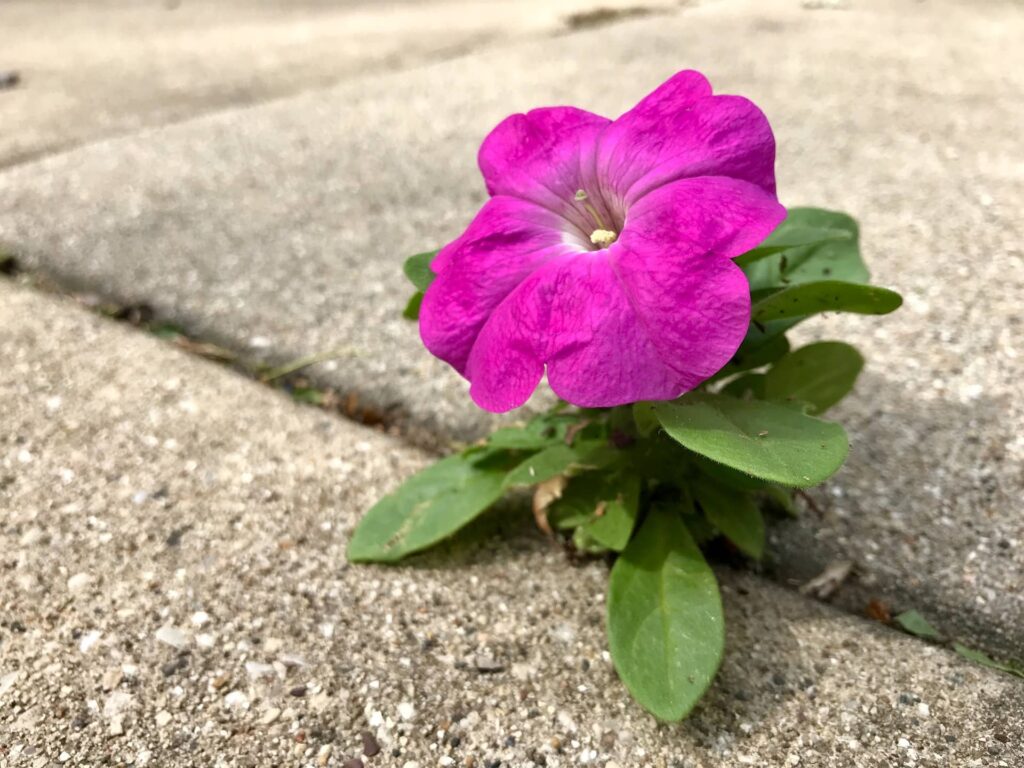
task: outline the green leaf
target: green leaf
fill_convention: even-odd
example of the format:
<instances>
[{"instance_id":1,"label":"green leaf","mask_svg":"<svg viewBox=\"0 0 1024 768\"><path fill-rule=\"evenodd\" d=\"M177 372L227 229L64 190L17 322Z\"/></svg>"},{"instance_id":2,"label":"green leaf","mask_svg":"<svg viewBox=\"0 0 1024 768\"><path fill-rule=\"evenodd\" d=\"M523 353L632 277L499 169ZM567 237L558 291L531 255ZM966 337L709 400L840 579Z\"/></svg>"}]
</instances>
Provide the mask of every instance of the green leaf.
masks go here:
<instances>
[{"instance_id":1,"label":"green leaf","mask_svg":"<svg viewBox=\"0 0 1024 768\"><path fill-rule=\"evenodd\" d=\"M753 290L827 280L834 280L855 283L868 283L869 273L860 255L858 226L853 218L843 213L813 208L790 208L786 219L773 233L769 240L776 239L779 243L788 240L794 243L800 232L810 229L844 230L850 236L846 238L831 238L820 243L788 248L773 257L750 261L743 267Z\"/></svg>"},{"instance_id":2,"label":"green leaf","mask_svg":"<svg viewBox=\"0 0 1024 768\"><path fill-rule=\"evenodd\" d=\"M819 342L802 347L779 360L766 374L763 383L763 397L770 400L793 400L810 404L812 414L822 413L845 397L852 388L864 364L864 359L854 347L840 342Z\"/></svg>"},{"instance_id":3,"label":"green leaf","mask_svg":"<svg viewBox=\"0 0 1024 768\"><path fill-rule=\"evenodd\" d=\"M403 269L405 275L419 291L425 292L437 275L430 269L430 263L439 251L435 250L414 255L410 257L404 262Z\"/></svg>"},{"instance_id":4,"label":"green leaf","mask_svg":"<svg viewBox=\"0 0 1024 768\"><path fill-rule=\"evenodd\" d=\"M402 314L403 318L410 320L418 320L421 306L424 295L423 291L416 291L410 298Z\"/></svg>"},{"instance_id":5,"label":"green leaf","mask_svg":"<svg viewBox=\"0 0 1024 768\"><path fill-rule=\"evenodd\" d=\"M382 499L369 510L360 522L348 546L347 558L352 562L369 561L391 562L428 547L453 534L496 502L504 492L505 468L474 465L461 455L453 455L431 466L408 479L398 490Z\"/></svg>"},{"instance_id":6,"label":"green leaf","mask_svg":"<svg viewBox=\"0 0 1024 768\"><path fill-rule=\"evenodd\" d=\"M760 560L763 554L765 541L765 526L761 511L750 494L728 488L703 480L699 480L693 484L694 494L706 518L742 552L752 558Z\"/></svg>"},{"instance_id":7,"label":"green leaf","mask_svg":"<svg viewBox=\"0 0 1024 768\"><path fill-rule=\"evenodd\" d=\"M639 435L644 437L648 436L661 426L653 414L653 404L645 401L641 401L633 404L632 410L637 432Z\"/></svg>"},{"instance_id":8,"label":"green leaf","mask_svg":"<svg viewBox=\"0 0 1024 768\"><path fill-rule=\"evenodd\" d=\"M604 466L614 459L614 449L609 447L602 441L581 441L572 446L561 444L550 446L524 460L509 473L505 480L505 488L511 488L517 486L531 486L580 468L590 468Z\"/></svg>"},{"instance_id":9,"label":"green leaf","mask_svg":"<svg viewBox=\"0 0 1024 768\"><path fill-rule=\"evenodd\" d=\"M828 280L796 285L781 289L752 293L752 323L765 323L794 318L803 318L809 315L831 311L875 315L887 314L898 308L903 303L899 293L880 287Z\"/></svg>"},{"instance_id":10,"label":"green leaf","mask_svg":"<svg viewBox=\"0 0 1024 768\"><path fill-rule=\"evenodd\" d=\"M595 472L584 472L570 478L560 497L551 503L547 510L547 519L553 527L562 530L584 526L592 519L594 511L604 492L603 473Z\"/></svg>"},{"instance_id":11,"label":"green leaf","mask_svg":"<svg viewBox=\"0 0 1024 768\"><path fill-rule=\"evenodd\" d=\"M631 471L642 477L675 485L684 476L691 472L692 460L696 457L662 432L659 421L655 430L647 437L638 439L624 451L629 462ZM650 410L653 419L655 403L644 403L644 407Z\"/></svg>"},{"instance_id":12,"label":"green leaf","mask_svg":"<svg viewBox=\"0 0 1024 768\"><path fill-rule=\"evenodd\" d=\"M748 332L747 337L730 361L717 373L709 381L713 381L726 378L735 374L751 370L775 362L789 352L790 348L788 341L781 332L769 335L753 327Z\"/></svg>"},{"instance_id":13,"label":"green leaf","mask_svg":"<svg viewBox=\"0 0 1024 768\"><path fill-rule=\"evenodd\" d=\"M561 496L550 505L547 512L548 521L558 529L576 528L585 532L586 540L594 540L604 549L620 551L626 546L632 533L638 512L641 482L635 474L603 471L590 471L575 476L570 479Z\"/></svg>"},{"instance_id":14,"label":"green leaf","mask_svg":"<svg viewBox=\"0 0 1024 768\"><path fill-rule=\"evenodd\" d=\"M761 374L751 373L740 376L726 384L720 391L723 394L742 399L765 399L765 386L766 374Z\"/></svg>"},{"instance_id":15,"label":"green leaf","mask_svg":"<svg viewBox=\"0 0 1024 768\"><path fill-rule=\"evenodd\" d=\"M694 513L683 514L682 520L694 540L699 546L703 547L719 537L720 531L716 528L704 517Z\"/></svg>"},{"instance_id":16,"label":"green leaf","mask_svg":"<svg viewBox=\"0 0 1024 768\"><path fill-rule=\"evenodd\" d=\"M564 415L544 415L536 417L522 427L500 427L487 438L487 443L490 447L523 450L537 450L559 444L564 444L567 430L570 425L581 420L570 414Z\"/></svg>"},{"instance_id":17,"label":"green leaf","mask_svg":"<svg viewBox=\"0 0 1024 768\"><path fill-rule=\"evenodd\" d=\"M849 230L807 226L798 223L787 227L785 221L759 246L741 255L733 261L742 268L775 254L796 248L805 248L816 247L834 241L846 241L854 239Z\"/></svg>"},{"instance_id":18,"label":"green leaf","mask_svg":"<svg viewBox=\"0 0 1024 768\"><path fill-rule=\"evenodd\" d=\"M154 325L149 328L150 333L162 339L169 340L173 340L179 337L188 337L183 328L173 323L163 323Z\"/></svg>"},{"instance_id":19,"label":"green leaf","mask_svg":"<svg viewBox=\"0 0 1024 768\"><path fill-rule=\"evenodd\" d=\"M579 457L576 451L571 447L563 444L549 447L529 457L511 471L505 480L505 487L524 486L535 485L565 473L578 462Z\"/></svg>"},{"instance_id":20,"label":"green leaf","mask_svg":"<svg viewBox=\"0 0 1024 768\"><path fill-rule=\"evenodd\" d=\"M916 610L912 609L899 614L893 618L906 632L921 638L931 640L940 640L940 633Z\"/></svg>"},{"instance_id":21,"label":"green leaf","mask_svg":"<svg viewBox=\"0 0 1024 768\"><path fill-rule=\"evenodd\" d=\"M1024 678L1024 666L1011 662L1004 663L995 660L983 652L973 649L956 642L953 642L953 650L963 657L979 665L1007 673L1015 676Z\"/></svg>"},{"instance_id":22,"label":"green leaf","mask_svg":"<svg viewBox=\"0 0 1024 768\"><path fill-rule=\"evenodd\" d=\"M691 462L705 475L724 486L743 490L756 491L764 490L771 485L768 481L754 477L748 474L689 451L686 452L692 457Z\"/></svg>"},{"instance_id":23,"label":"green leaf","mask_svg":"<svg viewBox=\"0 0 1024 768\"><path fill-rule=\"evenodd\" d=\"M573 533L572 542L577 551L588 554L596 555L606 553L609 549L590 534L585 527L578 527Z\"/></svg>"},{"instance_id":24,"label":"green leaf","mask_svg":"<svg viewBox=\"0 0 1024 768\"><path fill-rule=\"evenodd\" d=\"M587 534L607 548L616 551L622 551L627 545L632 534L638 513L640 492L640 480L636 475L609 475L604 487L602 496L599 500L590 521L583 527Z\"/></svg>"},{"instance_id":25,"label":"green leaf","mask_svg":"<svg viewBox=\"0 0 1024 768\"><path fill-rule=\"evenodd\" d=\"M840 467L848 452L848 442L844 430L837 424L820 420L784 405L760 401L747 401L721 395L693 392L676 401L655 404L655 413L667 434L689 450L749 475L787 486L808 487L824 481Z\"/></svg>"},{"instance_id":26,"label":"green leaf","mask_svg":"<svg viewBox=\"0 0 1024 768\"><path fill-rule=\"evenodd\" d=\"M799 511L793 499L791 492L784 488L778 486L770 485L760 490L771 508L779 509L792 517L798 516Z\"/></svg>"},{"instance_id":27,"label":"green leaf","mask_svg":"<svg viewBox=\"0 0 1024 768\"><path fill-rule=\"evenodd\" d=\"M717 582L677 511L656 504L652 509L637 534L613 566L610 576L607 609L607 628L610 651L616 670L635 699L655 716L666 721L679 721L692 709L711 683L721 662L724 644L724 620Z\"/></svg>"},{"instance_id":28,"label":"green leaf","mask_svg":"<svg viewBox=\"0 0 1024 768\"><path fill-rule=\"evenodd\" d=\"M304 387L296 387L290 391L292 399L296 402L314 405L322 405L324 398L324 394L322 390L314 388Z\"/></svg>"}]
</instances>

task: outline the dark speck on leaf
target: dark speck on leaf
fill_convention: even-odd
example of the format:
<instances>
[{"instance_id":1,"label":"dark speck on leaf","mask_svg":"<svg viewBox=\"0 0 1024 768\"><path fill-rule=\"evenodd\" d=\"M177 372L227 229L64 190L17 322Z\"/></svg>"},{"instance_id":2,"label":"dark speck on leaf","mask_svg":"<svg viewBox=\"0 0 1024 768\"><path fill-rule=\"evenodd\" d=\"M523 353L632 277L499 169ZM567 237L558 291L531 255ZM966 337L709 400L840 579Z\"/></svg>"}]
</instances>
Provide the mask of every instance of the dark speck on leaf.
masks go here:
<instances>
[{"instance_id":1,"label":"dark speck on leaf","mask_svg":"<svg viewBox=\"0 0 1024 768\"><path fill-rule=\"evenodd\" d=\"M0 90L12 89L18 86L22 80L19 72L15 70L7 70L5 71L0 71Z\"/></svg>"}]
</instances>

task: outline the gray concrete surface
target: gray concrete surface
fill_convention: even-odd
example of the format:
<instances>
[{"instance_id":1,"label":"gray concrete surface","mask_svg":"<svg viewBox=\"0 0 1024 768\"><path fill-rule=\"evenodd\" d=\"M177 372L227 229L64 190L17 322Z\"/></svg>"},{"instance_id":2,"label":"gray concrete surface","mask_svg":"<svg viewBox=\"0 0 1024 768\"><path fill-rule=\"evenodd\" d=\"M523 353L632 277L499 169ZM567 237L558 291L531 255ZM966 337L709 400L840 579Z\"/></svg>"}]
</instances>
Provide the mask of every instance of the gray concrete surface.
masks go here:
<instances>
[{"instance_id":1,"label":"gray concrete surface","mask_svg":"<svg viewBox=\"0 0 1024 768\"><path fill-rule=\"evenodd\" d=\"M1024 758L1017 727L1024 717L1024 683L969 664L948 652L836 611L749 575L722 572L729 648L720 677L690 721L661 726L633 705L617 681L605 652L602 597L608 572L602 561L574 566L521 515L477 530L441 552L396 569L346 565L344 544L361 510L426 458L381 434L294 405L267 389L71 305L3 282L0 287L0 506L0 549L5 575L0 588L0 766L341 766L363 750L362 731L369 731L382 749L366 766L654 766L1015 766Z\"/></svg>"},{"instance_id":2,"label":"gray concrete surface","mask_svg":"<svg viewBox=\"0 0 1024 768\"><path fill-rule=\"evenodd\" d=\"M641 4L620 0L485 0L304 0L266 1L128 0L6 0L0 4L0 72L17 71L22 79L18 87L0 92L0 167L79 143L170 122L236 104L248 104L325 86L362 72L400 68L523 37L556 34L588 20L601 20L593 11L637 8L661 12L679 5L675 0L646 0Z\"/></svg>"},{"instance_id":3,"label":"gray concrete surface","mask_svg":"<svg viewBox=\"0 0 1024 768\"><path fill-rule=\"evenodd\" d=\"M63 154L0 173L0 242L17 248L27 266L57 275L62 282L128 301L144 301L198 333L252 355L284 360L335 348L343 357L314 371L318 377L385 410L419 440L479 433L485 422L469 403L464 383L421 350L414 327L397 317L408 291L398 271L403 257L456 236L484 197L474 155L484 133L506 113L545 103L574 103L614 115L681 66L702 68L720 91L745 93L765 108L779 139L779 187L783 201L841 207L862 219L866 255L879 281L905 293L906 308L886 319L839 318L807 328L804 338L825 332L860 345L870 365L855 395L835 413L849 425L855 446L848 468L820 496L826 513L776 530L772 570L783 581L802 581L836 557L857 561L856 577L833 598L856 613L873 597L897 609L916 607L948 630L1000 652L1024 656L1024 458L1019 299L1024 289L1018 213L1022 197L1018 126L1024 123L1024 62L1015 41L1024 30L1020 5L858 1L830 11L786 0L764 3L729 0L658 18L639 19L552 40L524 43L399 74L374 76L257 108L236 110Z\"/></svg>"}]
</instances>

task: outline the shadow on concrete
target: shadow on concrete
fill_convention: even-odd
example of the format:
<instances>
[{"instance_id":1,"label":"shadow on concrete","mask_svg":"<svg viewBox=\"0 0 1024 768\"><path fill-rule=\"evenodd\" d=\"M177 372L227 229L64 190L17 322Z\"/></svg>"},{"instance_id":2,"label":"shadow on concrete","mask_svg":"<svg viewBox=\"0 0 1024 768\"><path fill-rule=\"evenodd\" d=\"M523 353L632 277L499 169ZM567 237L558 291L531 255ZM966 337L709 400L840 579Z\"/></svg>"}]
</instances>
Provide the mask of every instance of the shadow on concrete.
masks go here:
<instances>
[{"instance_id":1,"label":"shadow on concrete","mask_svg":"<svg viewBox=\"0 0 1024 768\"><path fill-rule=\"evenodd\" d=\"M878 373L864 374L854 394L830 416L846 426L851 438L851 453L845 467L823 487L812 492L822 510L820 515L808 509L798 518L775 522L764 573L789 586L804 584L836 559L854 561L853 575L830 597L830 603L862 616L871 600L882 604L894 613L914 607L947 634L997 654L1020 658L1024 653L1024 595L1021 590L1024 482L1024 467L1007 450L1019 426L1006 421L1006 404L983 396L969 404L916 396Z\"/></svg>"}]
</instances>

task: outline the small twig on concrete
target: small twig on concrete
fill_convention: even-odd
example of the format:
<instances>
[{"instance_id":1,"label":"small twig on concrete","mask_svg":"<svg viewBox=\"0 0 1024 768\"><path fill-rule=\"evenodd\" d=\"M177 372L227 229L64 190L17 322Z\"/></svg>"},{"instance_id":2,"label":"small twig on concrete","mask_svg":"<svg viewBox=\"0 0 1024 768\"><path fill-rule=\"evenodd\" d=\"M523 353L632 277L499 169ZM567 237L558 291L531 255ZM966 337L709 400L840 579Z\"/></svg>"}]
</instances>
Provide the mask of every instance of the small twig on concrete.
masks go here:
<instances>
[{"instance_id":1,"label":"small twig on concrete","mask_svg":"<svg viewBox=\"0 0 1024 768\"><path fill-rule=\"evenodd\" d=\"M349 350L330 350L303 357L267 371L259 377L261 381L267 383L283 377L315 364L339 358L345 356Z\"/></svg>"},{"instance_id":2,"label":"small twig on concrete","mask_svg":"<svg viewBox=\"0 0 1024 768\"><path fill-rule=\"evenodd\" d=\"M805 502L811 510L819 516L823 516L823 510L807 492L802 489L796 489L795 494Z\"/></svg>"}]
</instances>

